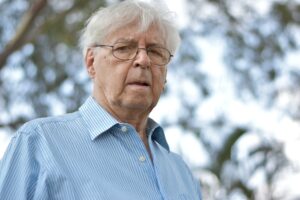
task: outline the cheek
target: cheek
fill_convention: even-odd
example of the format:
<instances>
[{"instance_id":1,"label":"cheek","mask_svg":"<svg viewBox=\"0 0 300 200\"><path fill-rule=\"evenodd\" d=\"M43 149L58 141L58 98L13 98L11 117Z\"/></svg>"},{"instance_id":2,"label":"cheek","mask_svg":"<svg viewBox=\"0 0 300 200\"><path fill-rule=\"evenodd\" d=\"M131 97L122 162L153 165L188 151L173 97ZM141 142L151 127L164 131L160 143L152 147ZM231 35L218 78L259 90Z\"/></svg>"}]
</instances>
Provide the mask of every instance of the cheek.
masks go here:
<instances>
[{"instance_id":1,"label":"cheek","mask_svg":"<svg viewBox=\"0 0 300 200\"><path fill-rule=\"evenodd\" d=\"M99 82L105 82L113 77L112 63L111 59L110 59L106 56L99 56L98 60L95 63L96 78L97 78Z\"/></svg>"},{"instance_id":2,"label":"cheek","mask_svg":"<svg viewBox=\"0 0 300 200\"><path fill-rule=\"evenodd\" d=\"M114 93L120 93L123 89L126 78L127 71L126 70L127 68L121 64L117 62L112 61L111 59L107 59L107 60L104 64L104 61L100 67L99 65L98 77L99 81L105 88L106 92L111 94Z\"/></svg>"}]
</instances>

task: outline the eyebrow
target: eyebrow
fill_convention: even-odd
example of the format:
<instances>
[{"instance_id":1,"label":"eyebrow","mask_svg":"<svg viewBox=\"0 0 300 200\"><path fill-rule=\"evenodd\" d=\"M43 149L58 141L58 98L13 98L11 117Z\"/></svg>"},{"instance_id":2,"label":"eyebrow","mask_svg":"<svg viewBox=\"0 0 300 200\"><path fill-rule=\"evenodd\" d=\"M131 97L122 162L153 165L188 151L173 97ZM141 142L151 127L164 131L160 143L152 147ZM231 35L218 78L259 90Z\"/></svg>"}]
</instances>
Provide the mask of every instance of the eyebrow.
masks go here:
<instances>
[{"instance_id":1,"label":"eyebrow","mask_svg":"<svg viewBox=\"0 0 300 200\"><path fill-rule=\"evenodd\" d=\"M135 39L131 38L121 38L117 39L114 43L114 44L120 42L124 42L133 43L137 44L137 41ZM165 48L164 45L163 45L159 43L154 42L147 44L148 47L152 46L150 47L155 46Z\"/></svg>"}]
</instances>

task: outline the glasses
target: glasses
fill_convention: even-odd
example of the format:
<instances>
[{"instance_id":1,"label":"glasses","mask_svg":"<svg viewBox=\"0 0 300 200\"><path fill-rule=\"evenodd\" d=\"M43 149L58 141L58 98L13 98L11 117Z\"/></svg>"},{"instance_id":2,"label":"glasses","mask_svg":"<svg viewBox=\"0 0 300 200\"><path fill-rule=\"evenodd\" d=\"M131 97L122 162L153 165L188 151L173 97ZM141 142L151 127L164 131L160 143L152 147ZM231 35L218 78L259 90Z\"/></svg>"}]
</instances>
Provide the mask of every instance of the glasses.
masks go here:
<instances>
[{"instance_id":1,"label":"glasses","mask_svg":"<svg viewBox=\"0 0 300 200\"><path fill-rule=\"evenodd\" d=\"M120 60L126 61L127 60L133 60L137 55L139 50L142 49L146 51L149 58L152 64L158 65L161 66L168 64L170 60L173 55L170 53L168 49L162 47L156 46L152 46L145 48L139 48L136 43L117 42L119 43L117 43L113 45L105 45L97 44L92 47L108 47L112 48L112 55L116 58Z\"/></svg>"}]
</instances>

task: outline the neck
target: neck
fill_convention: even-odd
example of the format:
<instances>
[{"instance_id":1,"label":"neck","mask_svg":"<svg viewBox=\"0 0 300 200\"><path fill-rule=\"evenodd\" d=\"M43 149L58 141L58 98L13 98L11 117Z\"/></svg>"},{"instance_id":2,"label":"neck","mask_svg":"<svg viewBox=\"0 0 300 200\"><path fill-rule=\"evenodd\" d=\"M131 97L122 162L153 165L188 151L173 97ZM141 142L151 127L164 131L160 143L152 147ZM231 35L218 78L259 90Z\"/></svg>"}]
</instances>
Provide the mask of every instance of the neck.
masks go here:
<instances>
[{"instance_id":1,"label":"neck","mask_svg":"<svg viewBox=\"0 0 300 200\"><path fill-rule=\"evenodd\" d=\"M110 112L117 120L121 122L130 124L134 127L141 137L144 135L146 135L146 128L148 119L148 115L130 110L129 111L123 108L124 109L118 109L118 110L114 112Z\"/></svg>"},{"instance_id":2,"label":"neck","mask_svg":"<svg viewBox=\"0 0 300 200\"><path fill-rule=\"evenodd\" d=\"M129 111L123 108L124 109L120 109L116 112L109 112L119 121L125 123L131 124L136 130L144 144L146 149L149 154L150 158L152 159L150 148L148 142L146 127L147 127L148 115L142 114L138 112L133 112L135 111L129 110ZM122 112L117 112L120 111Z\"/></svg>"}]
</instances>

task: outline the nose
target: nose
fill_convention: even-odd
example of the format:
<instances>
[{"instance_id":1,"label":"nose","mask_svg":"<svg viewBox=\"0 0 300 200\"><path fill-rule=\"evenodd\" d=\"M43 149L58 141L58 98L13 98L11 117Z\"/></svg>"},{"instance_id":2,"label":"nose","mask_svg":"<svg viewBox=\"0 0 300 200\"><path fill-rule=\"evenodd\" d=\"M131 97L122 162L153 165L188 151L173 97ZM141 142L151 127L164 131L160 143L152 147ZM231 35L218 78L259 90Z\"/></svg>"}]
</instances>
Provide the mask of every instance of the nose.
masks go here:
<instances>
[{"instance_id":1,"label":"nose","mask_svg":"<svg viewBox=\"0 0 300 200\"><path fill-rule=\"evenodd\" d=\"M137 66L146 68L150 67L150 63L151 63L149 56L148 56L146 48L138 48L136 58L135 56L134 62L134 66Z\"/></svg>"}]
</instances>

